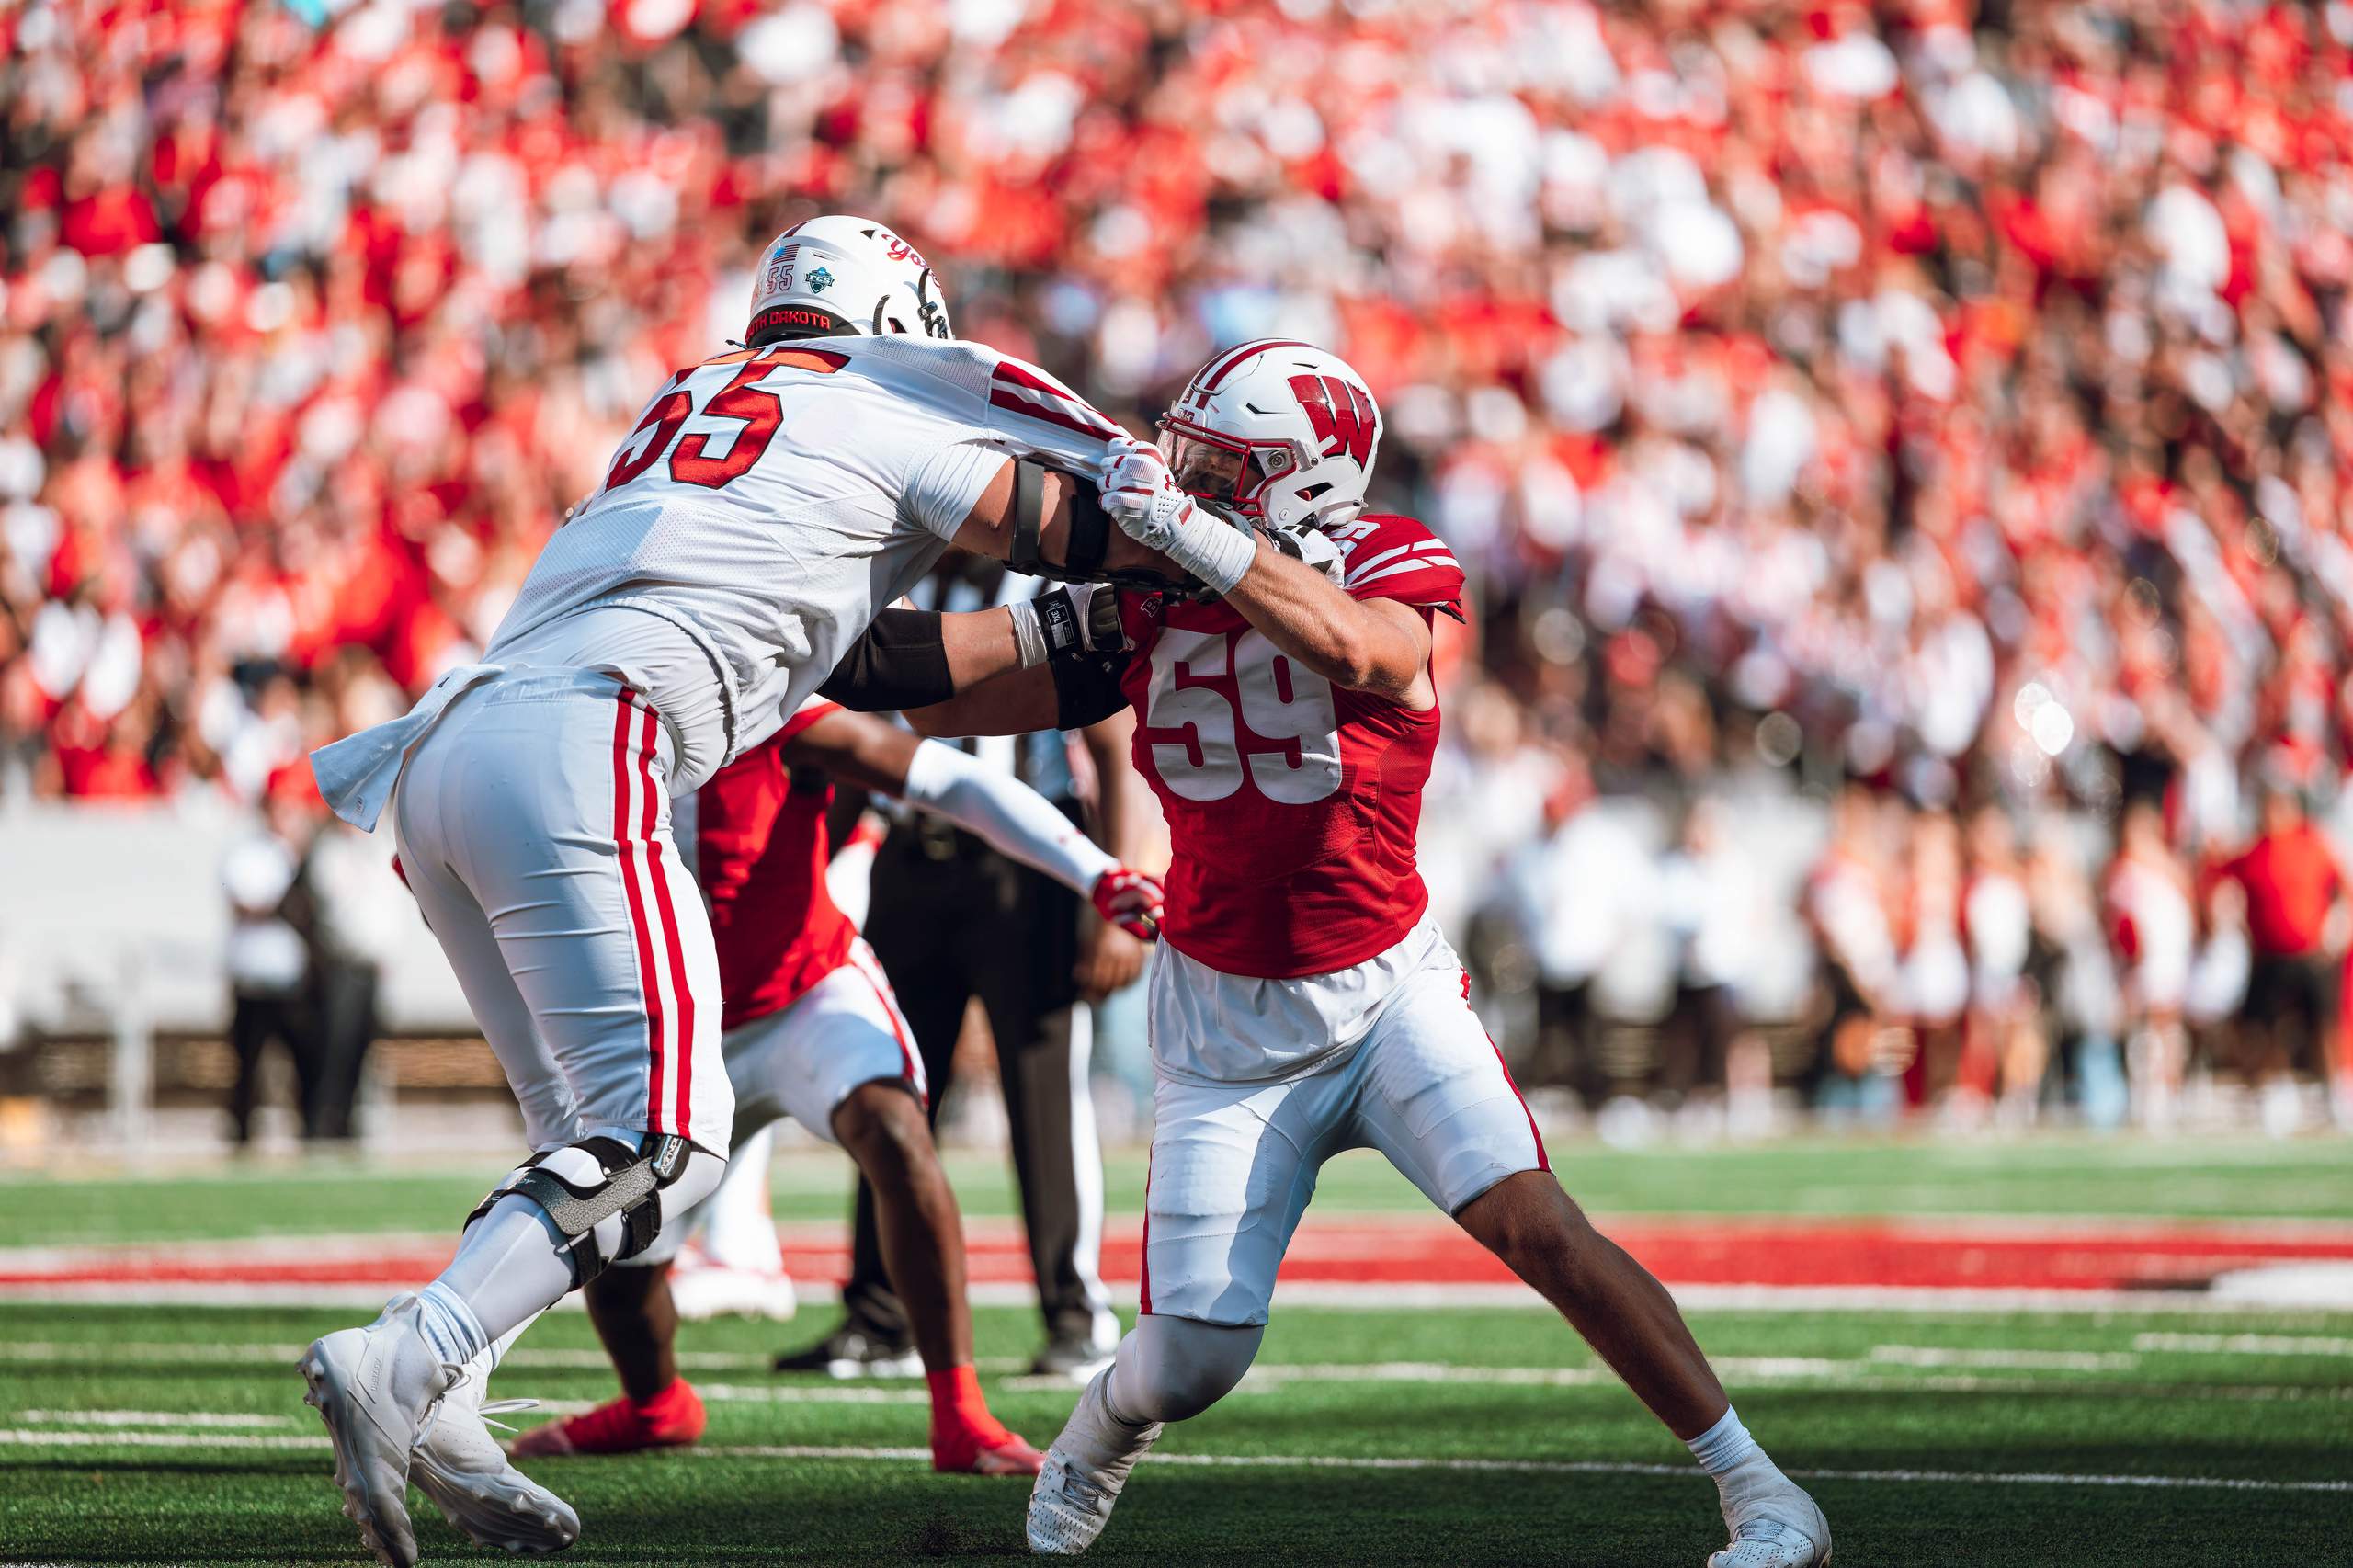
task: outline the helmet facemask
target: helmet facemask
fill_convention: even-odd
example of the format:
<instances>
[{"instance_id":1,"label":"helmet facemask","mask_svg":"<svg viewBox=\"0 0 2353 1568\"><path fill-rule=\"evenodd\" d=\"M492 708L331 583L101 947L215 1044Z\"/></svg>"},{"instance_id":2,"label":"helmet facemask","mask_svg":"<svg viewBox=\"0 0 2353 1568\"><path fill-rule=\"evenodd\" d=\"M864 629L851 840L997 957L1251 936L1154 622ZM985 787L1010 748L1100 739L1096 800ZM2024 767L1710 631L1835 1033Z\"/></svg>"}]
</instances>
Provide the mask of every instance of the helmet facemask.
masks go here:
<instances>
[{"instance_id":1,"label":"helmet facemask","mask_svg":"<svg viewBox=\"0 0 2353 1568\"><path fill-rule=\"evenodd\" d=\"M1284 441L1244 441L1172 415L1158 421L1158 446L1178 486L1197 501L1230 517L1262 518L1267 483L1297 470L1303 460L1294 443Z\"/></svg>"}]
</instances>

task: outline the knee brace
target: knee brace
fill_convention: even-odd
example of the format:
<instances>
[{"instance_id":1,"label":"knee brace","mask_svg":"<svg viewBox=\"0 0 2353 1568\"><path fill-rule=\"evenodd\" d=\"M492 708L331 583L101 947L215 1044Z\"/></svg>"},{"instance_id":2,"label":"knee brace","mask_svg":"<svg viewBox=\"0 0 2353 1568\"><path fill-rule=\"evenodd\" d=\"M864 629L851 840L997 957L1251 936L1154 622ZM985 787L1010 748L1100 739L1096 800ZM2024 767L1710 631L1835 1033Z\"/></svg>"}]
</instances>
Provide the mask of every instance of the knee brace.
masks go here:
<instances>
[{"instance_id":1,"label":"knee brace","mask_svg":"<svg viewBox=\"0 0 2353 1568\"><path fill-rule=\"evenodd\" d=\"M1120 1345L1108 1390L1112 1414L1136 1425L1183 1420L1206 1410L1237 1385L1253 1361L1264 1334L1264 1325L1221 1325L1178 1317L1145 1314Z\"/></svg>"},{"instance_id":2,"label":"knee brace","mask_svg":"<svg viewBox=\"0 0 2353 1568\"><path fill-rule=\"evenodd\" d=\"M469 1227L508 1195L524 1199L540 1208L559 1235L572 1264L575 1289L596 1278L608 1264L643 1254L663 1229L665 1212L682 1213L716 1187L727 1162L676 1136L647 1134L634 1146L617 1137L596 1135L564 1147L537 1153L496 1185L465 1221Z\"/></svg>"}]
</instances>

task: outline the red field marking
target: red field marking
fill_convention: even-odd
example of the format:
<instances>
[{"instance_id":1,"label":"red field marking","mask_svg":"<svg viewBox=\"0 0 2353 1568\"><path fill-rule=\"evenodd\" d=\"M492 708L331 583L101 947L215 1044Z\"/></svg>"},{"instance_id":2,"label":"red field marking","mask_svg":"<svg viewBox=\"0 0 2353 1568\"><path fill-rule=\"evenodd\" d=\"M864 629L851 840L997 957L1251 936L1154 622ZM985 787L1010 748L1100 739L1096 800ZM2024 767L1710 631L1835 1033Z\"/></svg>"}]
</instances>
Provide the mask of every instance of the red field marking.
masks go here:
<instances>
[{"instance_id":1,"label":"red field marking","mask_svg":"<svg viewBox=\"0 0 2353 1568\"><path fill-rule=\"evenodd\" d=\"M2197 1288L2227 1271L2297 1260L2353 1260L2353 1227L2070 1222L2063 1225L1969 1221L1638 1218L1608 1221L1604 1228L1669 1285L2105 1291ZM260 1288L414 1286L432 1278L449 1257L449 1244L400 1236L372 1245L358 1238L335 1238L308 1246L293 1242L0 1252L0 1297L62 1287L210 1286ZM1513 1277L1461 1231L1440 1220L1340 1218L1303 1223L1280 1275L1293 1285L1507 1285ZM1025 1242L1013 1223L995 1220L967 1228L971 1278L977 1284L1020 1284L1031 1278ZM839 1280L848 1270L848 1247L836 1225L782 1227L788 1267L806 1280ZM1106 1233L1102 1263L1107 1280L1132 1285L1141 1272L1140 1228L1123 1223Z\"/></svg>"}]
</instances>

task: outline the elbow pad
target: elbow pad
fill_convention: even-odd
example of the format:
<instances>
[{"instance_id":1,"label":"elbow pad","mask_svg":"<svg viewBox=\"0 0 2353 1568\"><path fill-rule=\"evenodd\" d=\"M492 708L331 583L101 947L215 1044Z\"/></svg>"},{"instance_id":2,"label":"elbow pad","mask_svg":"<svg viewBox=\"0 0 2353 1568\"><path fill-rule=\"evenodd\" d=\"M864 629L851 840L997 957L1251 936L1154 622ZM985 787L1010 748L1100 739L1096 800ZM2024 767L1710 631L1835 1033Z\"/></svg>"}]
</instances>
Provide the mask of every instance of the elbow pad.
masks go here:
<instances>
[{"instance_id":1,"label":"elbow pad","mask_svg":"<svg viewBox=\"0 0 2353 1568\"><path fill-rule=\"evenodd\" d=\"M1033 576L1070 583L1113 583L1149 590L1186 587L1144 569L1105 570L1104 564L1110 544L1114 521L1102 507L1098 492L1091 483L1076 483L1072 486L1065 510L1067 528L1063 562L1045 561L1040 551L1041 533L1049 517L1043 483L1048 468L1027 459L1015 460L1014 489L1008 521L1006 564L1011 570Z\"/></svg>"},{"instance_id":2,"label":"elbow pad","mask_svg":"<svg viewBox=\"0 0 2353 1568\"><path fill-rule=\"evenodd\" d=\"M1006 564L1015 572L1059 581L1079 583L1095 581L1108 548L1110 520L1089 488L1074 487L1068 510L1068 528L1063 562L1048 562L1040 553L1041 532L1048 517L1043 485L1047 468L1025 458L1015 461Z\"/></svg>"},{"instance_id":3,"label":"elbow pad","mask_svg":"<svg viewBox=\"0 0 2353 1568\"><path fill-rule=\"evenodd\" d=\"M938 612L885 608L851 647L818 691L826 699L856 711L881 711L922 707L947 700L955 695Z\"/></svg>"}]
</instances>

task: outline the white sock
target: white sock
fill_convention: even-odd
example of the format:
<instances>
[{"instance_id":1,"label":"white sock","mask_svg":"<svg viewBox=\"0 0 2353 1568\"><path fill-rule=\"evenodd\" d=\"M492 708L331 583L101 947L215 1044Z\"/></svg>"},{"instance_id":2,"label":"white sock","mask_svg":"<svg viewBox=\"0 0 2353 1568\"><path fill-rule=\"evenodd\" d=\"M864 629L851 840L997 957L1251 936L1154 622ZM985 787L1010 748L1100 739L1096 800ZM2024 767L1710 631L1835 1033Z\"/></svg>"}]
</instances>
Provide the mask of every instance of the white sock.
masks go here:
<instances>
[{"instance_id":1,"label":"white sock","mask_svg":"<svg viewBox=\"0 0 2353 1568\"><path fill-rule=\"evenodd\" d=\"M488 1342L471 1307L438 1279L419 1291L420 1327L437 1355L447 1366L459 1367L470 1361L488 1348Z\"/></svg>"},{"instance_id":2,"label":"white sock","mask_svg":"<svg viewBox=\"0 0 2353 1568\"><path fill-rule=\"evenodd\" d=\"M474 1396L477 1403L486 1400L490 1378L507 1352L538 1315L534 1316L490 1343L466 1363L460 1381L472 1380L476 1390ZM465 1309L461 1301L457 1305L471 1316L471 1309ZM448 1298L454 1302L456 1298L452 1295Z\"/></svg>"},{"instance_id":3,"label":"white sock","mask_svg":"<svg viewBox=\"0 0 2353 1568\"><path fill-rule=\"evenodd\" d=\"M495 1340L506 1340L573 1289L573 1267L570 1252L560 1250L563 1239L543 1209L529 1199L509 1194L465 1232L458 1253L426 1293L441 1289L471 1311L476 1328L466 1360Z\"/></svg>"},{"instance_id":4,"label":"white sock","mask_svg":"<svg viewBox=\"0 0 2353 1568\"><path fill-rule=\"evenodd\" d=\"M1688 1441L1688 1446L1706 1473L1720 1480L1756 1460L1764 1459L1764 1454L1733 1409L1729 1407L1722 1418L1705 1432Z\"/></svg>"}]
</instances>

